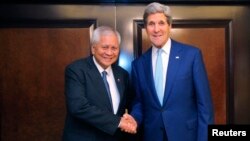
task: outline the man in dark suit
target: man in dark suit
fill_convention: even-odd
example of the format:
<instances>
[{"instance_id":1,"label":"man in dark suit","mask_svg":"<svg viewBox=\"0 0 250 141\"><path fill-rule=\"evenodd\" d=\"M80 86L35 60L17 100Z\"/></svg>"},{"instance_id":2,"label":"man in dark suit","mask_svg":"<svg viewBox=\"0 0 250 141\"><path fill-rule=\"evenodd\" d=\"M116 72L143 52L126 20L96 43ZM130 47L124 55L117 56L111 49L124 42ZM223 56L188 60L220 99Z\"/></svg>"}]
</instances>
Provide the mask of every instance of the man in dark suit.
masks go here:
<instances>
[{"instance_id":1,"label":"man in dark suit","mask_svg":"<svg viewBox=\"0 0 250 141\"><path fill-rule=\"evenodd\" d=\"M202 57L202 53L198 48L178 42L170 38L171 24L172 20L169 7L158 3L151 3L145 9L143 18L146 31L153 46L141 56L132 62L132 78L133 88L135 95L135 99L131 113L131 115L135 118L139 125L143 127L142 134L144 141L206 141L208 124L212 124L214 119L213 114L213 108L208 79Z\"/></svg>"},{"instance_id":2,"label":"man in dark suit","mask_svg":"<svg viewBox=\"0 0 250 141\"><path fill-rule=\"evenodd\" d=\"M63 136L63 141L119 141L124 139L123 134L120 130L135 134L135 127L131 125L135 122L120 117L125 113L126 99L126 95L128 87L128 73L123 69L117 65L113 64L116 62L119 55L120 35L117 31L109 27L101 26L94 30L91 42L91 49L92 55L84 59L80 59L67 66L65 72L65 91L67 112Z\"/></svg>"}]
</instances>

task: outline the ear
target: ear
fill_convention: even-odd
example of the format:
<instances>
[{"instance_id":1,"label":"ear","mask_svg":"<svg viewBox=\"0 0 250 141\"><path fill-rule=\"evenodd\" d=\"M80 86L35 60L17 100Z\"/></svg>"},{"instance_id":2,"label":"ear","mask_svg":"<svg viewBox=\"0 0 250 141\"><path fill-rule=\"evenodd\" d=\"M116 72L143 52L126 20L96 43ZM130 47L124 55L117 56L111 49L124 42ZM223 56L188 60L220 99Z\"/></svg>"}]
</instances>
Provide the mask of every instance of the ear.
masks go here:
<instances>
[{"instance_id":1,"label":"ear","mask_svg":"<svg viewBox=\"0 0 250 141\"><path fill-rule=\"evenodd\" d=\"M94 54L95 52L95 46L91 46L91 53Z\"/></svg>"}]
</instances>

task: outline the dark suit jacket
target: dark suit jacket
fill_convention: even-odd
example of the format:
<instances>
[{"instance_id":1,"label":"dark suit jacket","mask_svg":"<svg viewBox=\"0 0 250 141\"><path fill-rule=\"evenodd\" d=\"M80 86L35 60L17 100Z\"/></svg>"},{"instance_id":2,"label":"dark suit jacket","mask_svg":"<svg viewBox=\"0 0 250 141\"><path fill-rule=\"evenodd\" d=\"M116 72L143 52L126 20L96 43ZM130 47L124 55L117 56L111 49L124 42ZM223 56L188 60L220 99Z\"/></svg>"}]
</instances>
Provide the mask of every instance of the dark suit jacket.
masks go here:
<instances>
[{"instance_id":1,"label":"dark suit jacket","mask_svg":"<svg viewBox=\"0 0 250 141\"><path fill-rule=\"evenodd\" d=\"M94 63L92 56L87 58L78 60L67 66L65 72L65 91L67 112L64 130L63 137L63 141L118 141L122 138L122 134L118 128L118 125L120 121L120 118L123 114L125 110L126 98L126 91L128 87L128 74L125 70L118 66L114 65L112 67L113 72L114 76L120 95L120 103L118 111L116 115L113 115L111 105L109 99L102 77Z\"/></svg>"},{"instance_id":2,"label":"dark suit jacket","mask_svg":"<svg viewBox=\"0 0 250 141\"><path fill-rule=\"evenodd\" d=\"M207 125L213 123L213 110L208 79L202 57L201 51L197 48L177 42L172 40L165 88L165 92L163 106L161 106L157 97L156 91L154 86L154 82L152 70L152 47L150 49L132 63L132 82L136 96L131 115L132 114L140 124L143 124L143 136L145 141L158 141L160 134L164 129L169 141L203 141L207 140Z\"/></svg>"}]
</instances>

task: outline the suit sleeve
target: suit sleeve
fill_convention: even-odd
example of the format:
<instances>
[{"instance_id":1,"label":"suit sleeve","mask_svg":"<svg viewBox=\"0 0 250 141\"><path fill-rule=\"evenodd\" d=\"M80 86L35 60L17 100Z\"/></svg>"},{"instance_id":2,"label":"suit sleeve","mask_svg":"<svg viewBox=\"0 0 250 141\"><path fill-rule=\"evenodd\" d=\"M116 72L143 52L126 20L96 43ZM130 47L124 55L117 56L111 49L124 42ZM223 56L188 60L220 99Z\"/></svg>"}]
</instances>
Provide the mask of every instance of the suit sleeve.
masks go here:
<instances>
[{"instance_id":1,"label":"suit sleeve","mask_svg":"<svg viewBox=\"0 0 250 141\"><path fill-rule=\"evenodd\" d=\"M202 54L200 50L196 53L195 58L193 72L195 89L196 93L198 110L198 134L197 132L198 137L198 141L203 141L207 140L207 136L208 130L207 132L208 126L209 124L213 124L214 120L213 110L211 94L209 83L205 67L202 57Z\"/></svg>"},{"instance_id":2,"label":"suit sleeve","mask_svg":"<svg viewBox=\"0 0 250 141\"><path fill-rule=\"evenodd\" d=\"M139 125L142 123L143 115L142 108L143 108L141 99L142 100L141 96L140 87L139 81L138 74L135 68L136 66L135 67L135 62L133 62L132 65L131 80L132 84L131 87L131 91L134 96L134 99L132 104L132 108L131 115L135 118Z\"/></svg>"},{"instance_id":3,"label":"suit sleeve","mask_svg":"<svg viewBox=\"0 0 250 141\"><path fill-rule=\"evenodd\" d=\"M86 97L86 91L85 86L87 82L85 82L84 74L77 69L75 68L67 67L65 71L65 88L66 104L69 114L78 120L88 124L97 128L101 130L106 133L113 135L117 129L120 121L120 117L117 116L110 112L99 108L93 104L90 104L87 98Z\"/></svg>"}]
</instances>

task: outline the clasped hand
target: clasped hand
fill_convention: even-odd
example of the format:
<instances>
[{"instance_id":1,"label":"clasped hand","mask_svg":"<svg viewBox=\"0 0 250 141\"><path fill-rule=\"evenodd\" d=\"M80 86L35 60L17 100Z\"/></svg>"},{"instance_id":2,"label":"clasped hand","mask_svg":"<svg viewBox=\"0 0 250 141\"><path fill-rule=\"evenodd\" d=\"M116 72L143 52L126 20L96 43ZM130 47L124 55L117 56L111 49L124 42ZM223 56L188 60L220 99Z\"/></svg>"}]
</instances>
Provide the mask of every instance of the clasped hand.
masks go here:
<instances>
[{"instance_id":1,"label":"clasped hand","mask_svg":"<svg viewBox=\"0 0 250 141\"><path fill-rule=\"evenodd\" d=\"M130 115L126 113L125 113L121 119L120 124L121 131L127 132L128 133L135 134L137 131L136 132L137 128L137 123L134 118Z\"/></svg>"}]
</instances>

